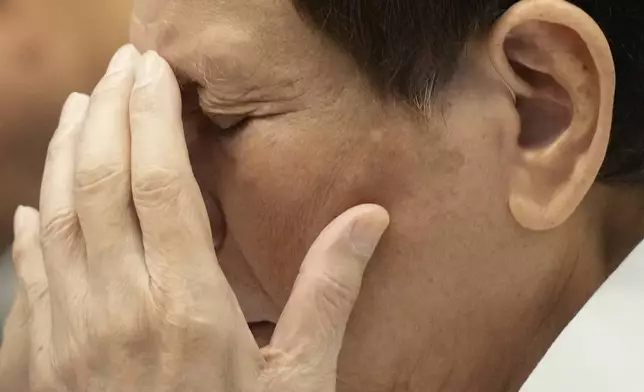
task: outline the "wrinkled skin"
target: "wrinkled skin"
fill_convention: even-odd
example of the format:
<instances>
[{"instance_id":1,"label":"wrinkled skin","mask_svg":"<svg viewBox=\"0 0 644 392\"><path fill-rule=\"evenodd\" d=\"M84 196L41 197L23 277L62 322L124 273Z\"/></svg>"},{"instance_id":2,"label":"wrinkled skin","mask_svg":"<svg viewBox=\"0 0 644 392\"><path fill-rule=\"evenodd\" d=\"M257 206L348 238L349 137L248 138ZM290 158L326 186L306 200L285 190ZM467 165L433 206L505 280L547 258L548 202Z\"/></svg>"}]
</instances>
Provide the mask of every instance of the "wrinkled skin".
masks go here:
<instances>
[{"instance_id":1,"label":"wrinkled skin","mask_svg":"<svg viewBox=\"0 0 644 392\"><path fill-rule=\"evenodd\" d=\"M511 95L484 43L473 44L450 85L436 101L428 118L418 115L411 106L378 96L350 58L306 23L288 1L136 0L130 38L141 49L156 49L186 82L185 95L189 98L200 95L200 108L213 122L187 133L198 179L206 196L214 201L211 216L223 267L248 319L276 321L308 245L328 220L349 206L366 201L384 205L392 215L392 225L367 274L365 285L348 330L339 364L339 391L430 390L493 390L519 383L560 329L605 277L603 253L584 247L584 238L604 222L587 226L604 199L589 197L566 222L541 233L522 228L508 208L509 190L514 184L510 174L517 156L524 153L516 141L521 129ZM248 116L249 122L239 129L225 131L232 115ZM551 174L561 179L567 163L561 163ZM610 79L610 66L598 77ZM578 258L584 259L583 268L575 268ZM591 168L584 175L593 176Z\"/></svg>"},{"instance_id":2,"label":"wrinkled skin","mask_svg":"<svg viewBox=\"0 0 644 392\"><path fill-rule=\"evenodd\" d=\"M165 57L184 81L186 98L200 97L199 108L211 121L187 134L199 184L214 206L210 213L224 269L249 320L275 321L287 298L302 255L323 224L349 206L366 201L384 205L392 215L392 226L367 273L365 285L348 329L339 365L339 391L427 390L494 390L517 387L563 326L604 279L614 260L619 260L637 240L640 224L626 227L608 220L629 215L641 204L631 190L615 192L595 185L584 199L603 157L602 151L612 108L612 60L601 31L580 11L556 6L558 1L524 1L496 25L496 36L471 44L452 81L435 100L424 117L405 103L375 93L365 75L345 53L305 22L289 1L136 0L130 38L141 49L154 49ZM569 128L596 139L596 143L569 147L564 143L553 143L552 150L562 155L534 156L517 141L519 134L567 127L544 107L516 107L512 97L528 94L511 69L503 68L501 55L555 77L566 90L575 85L584 86L555 102L571 99L582 109ZM519 31L518 38L537 43L535 52L501 52L499 38L513 27L537 19L555 22L580 34L584 41L553 39L549 24ZM594 56L586 74L575 71L588 57L566 56L585 46ZM602 236L607 225L633 231L615 243ZM521 199L544 203L563 194L547 212L520 204ZM238 129L226 130L233 115L248 116L249 121ZM554 91L534 78L534 93ZM573 175L567 171L580 156L586 161ZM621 211L602 211L618 196ZM587 246L586 238L600 236L596 246ZM201 123L197 114L186 122Z\"/></svg>"},{"instance_id":3,"label":"wrinkled skin","mask_svg":"<svg viewBox=\"0 0 644 392\"><path fill-rule=\"evenodd\" d=\"M64 107L58 128L50 142L41 191L40 211L22 206L16 211L13 257L21 283L14 309L5 330L8 345L0 351L0 385L13 391L248 391L279 392L286 391L335 392L337 360L348 318L359 292L363 272L390 219L381 206L360 205L341 215L324 230L305 257L296 284L268 345L260 350L217 261L205 206L190 167L183 131L178 86L169 66L154 51L142 56L130 44L117 52L91 97L72 93Z\"/></svg>"},{"instance_id":4,"label":"wrinkled skin","mask_svg":"<svg viewBox=\"0 0 644 392\"><path fill-rule=\"evenodd\" d=\"M386 207L393 221L367 272L362 290L346 332L338 366L338 391L482 391L515 390L564 326L642 235L642 190L632 187L592 185L603 158L610 128L614 75L610 50L600 29L584 13L560 0L524 0L499 19L490 35L473 41L463 55L451 83L421 111L400 101L377 94L365 75L348 56L303 20L288 0L136 0L131 39L140 50L154 49L169 62L183 84L186 136L195 174L206 200L219 261L248 321L278 321L306 251L321 229L338 214L357 203L372 202ZM563 117L549 110L554 106L567 111ZM523 72L516 71L509 63L523 65ZM534 70L551 78L531 77Z\"/></svg>"}]
</instances>

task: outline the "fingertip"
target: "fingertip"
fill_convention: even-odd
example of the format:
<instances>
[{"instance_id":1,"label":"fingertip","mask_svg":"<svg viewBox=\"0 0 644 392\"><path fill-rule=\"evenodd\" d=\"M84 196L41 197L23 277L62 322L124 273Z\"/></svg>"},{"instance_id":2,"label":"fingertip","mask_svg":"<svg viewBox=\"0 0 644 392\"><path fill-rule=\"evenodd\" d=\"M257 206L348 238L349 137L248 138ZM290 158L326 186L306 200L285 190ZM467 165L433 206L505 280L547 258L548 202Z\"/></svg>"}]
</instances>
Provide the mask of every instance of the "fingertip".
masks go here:
<instances>
[{"instance_id":1,"label":"fingertip","mask_svg":"<svg viewBox=\"0 0 644 392\"><path fill-rule=\"evenodd\" d=\"M343 221L348 224L357 219L373 219L378 220L382 222L389 222L389 214L387 210L380 205L371 203L366 203L355 206L349 209L336 218L336 221Z\"/></svg>"},{"instance_id":2,"label":"fingertip","mask_svg":"<svg viewBox=\"0 0 644 392\"><path fill-rule=\"evenodd\" d=\"M143 55L137 67L136 72L135 88L141 88L146 87L158 81L160 75L163 70L163 62L156 52L152 51L146 51Z\"/></svg>"},{"instance_id":3,"label":"fingertip","mask_svg":"<svg viewBox=\"0 0 644 392\"><path fill-rule=\"evenodd\" d=\"M180 121L181 107L179 87L171 67L163 58L153 51L147 51L142 56L136 69L134 87L131 94L130 109L131 118L136 119L140 117L146 119L160 115L176 117L176 121Z\"/></svg>"},{"instance_id":4,"label":"fingertip","mask_svg":"<svg viewBox=\"0 0 644 392\"><path fill-rule=\"evenodd\" d=\"M390 217L388 212L385 208L380 205L371 203L367 203L352 208L348 211L356 215L356 219L371 219L375 221L378 221L386 227L390 221Z\"/></svg>"},{"instance_id":5,"label":"fingertip","mask_svg":"<svg viewBox=\"0 0 644 392\"><path fill-rule=\"evenodd\" d=\"M327 252L332 249L339 250L346 255L358 258L365 263L369 260L390 222L389 214L385 208L376 204L362 204L349 209L333 220L322 232L311 247L310 253Z\"/></svg>"},{"instance_id":6,"label":"fingertip","mask_svg":"<svg viewBox=\"0 0 644 392\"><path fill-rule=\"evenodd\" d=\"M343 255L342 257L356 261L350 265L359 266L361 274L371 258L390 223L390 216L386 209L379 205L373 204L362 204L349 209L332 221L321 233L311 247L304 261L303 266L313 263L318 263L314 260L325 259L319 255Z\"/></svg>"},{"instance_id":7,"label":"fingertip","mask_svg":"<svg viewBox=\"0 0 644 392\"><path fill-rule=\"evenodd\" d=\"M134 90L151 87L161 82L165 82L168 76L169 75L174 76L172 69L165 59L160 56L156 51L146 51L141 57L136 69Z\"/></svg>"},{"instance_id":8,"label":"fingertip","mask_svg":"<svg viewBox=\"0 0 644 392\"><path fill-rule=\"evenodd\" d=\"M62 109L60 121L61 125L77 123L76 122L80 119L84 118L87 108L89 105L90 98L88 95L74 92L70 94L64 104Z\"/></svg>"},{"instance_id":9,"label":"fingertip","mask_svg":"<svg viewBox=\"0 0 644 392\"><path fill-rule=\"evenodd\" d=\"M130 44L125 44L118 49L113 56L109 63L107 68L106 75L116 73L128 68L132 67L139 59L141 55L134 45Z\"/></svg>"},{"instance_id":10,"label":"fingertip","mask_svg":"<svg viewBox=\"0 0 644 392\"><path fill-rule=\"evenodd\" d=\"M39 215L38 211L31 207L23 206L19 206L16 210L14 214L14 232L15 238L19 238L24 236L27 233L31 231L38 231L39 227Z\"/></svg>"},{"instance_id":11,"label":"fingertip","mask_svg":"<svg viewBox=\"0 0 644 392\"><path fill-rule=\"evenodd\" d=\"M384 233L390 224L390 217L386 209L381 206L373 204L368 204L356 207L350 228L348 232L348 238L352 245L353 250L358 257L366 262L371 258Z\"/></svg>"},{"instance_id":12,"label":"fingertip","mask_svg":"<svg viewBox=\"0 0 644 392\"><path fill-rule=\"evenodd\" d=\"M14 216L14 240L12 248L12 259L18 276L23 280L28 281L33 274L29 271L35 268L33 263L35 255L39 255L40 243L40 219L39 212L32 207L20 206L16 210Z\"/></svg>"}]
</instances>

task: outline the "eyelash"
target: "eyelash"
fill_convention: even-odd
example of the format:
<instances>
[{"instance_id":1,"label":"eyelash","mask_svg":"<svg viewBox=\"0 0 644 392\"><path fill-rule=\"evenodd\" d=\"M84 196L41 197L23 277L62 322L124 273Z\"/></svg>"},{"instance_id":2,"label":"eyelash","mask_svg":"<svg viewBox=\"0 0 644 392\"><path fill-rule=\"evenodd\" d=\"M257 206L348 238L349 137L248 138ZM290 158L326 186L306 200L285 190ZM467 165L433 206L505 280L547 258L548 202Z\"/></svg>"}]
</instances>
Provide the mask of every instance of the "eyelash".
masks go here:
<instances>
[{"instance_id":1,"label":"eyelash","mask_svg":"<svg viewBox=\"0 0 644 392\"><path fill-rule=\"evenodd\" d=\"M201 103L199 91L202 87L192 81L183 85L181 89L182 96L183 114L185 116L197 115L201 117L205 117L217 130L216 135L222 137L232 137L244 130L252 119L250 116L244 116L238 121L231 126L225 128L221 127L220 123L215 115L206 111Z\"/></svg>"}]
</instances>

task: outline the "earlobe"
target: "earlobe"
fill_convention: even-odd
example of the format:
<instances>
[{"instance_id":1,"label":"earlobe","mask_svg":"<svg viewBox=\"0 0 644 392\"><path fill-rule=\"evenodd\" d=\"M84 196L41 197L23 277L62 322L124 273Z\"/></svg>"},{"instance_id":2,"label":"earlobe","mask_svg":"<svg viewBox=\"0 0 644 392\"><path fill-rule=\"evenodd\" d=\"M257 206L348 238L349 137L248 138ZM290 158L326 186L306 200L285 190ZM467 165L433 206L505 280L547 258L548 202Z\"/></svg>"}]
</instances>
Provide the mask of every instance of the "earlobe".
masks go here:
<instances>
[{"instance_id":1,"label":"earlobe","mask_svg":"<svg viewBox=\"0 0 644 392\"><path fill-rule=\"evenodd\" d=\"M570 216L583 199L595 180L605 156L611 126L615 83L614 66L608 42L598 25L582 10L563 0L523 0L511 8L496 23L489 38L488 47L491 60L497 72L516 96L516 109L521 121L521 127L509 173L509 206L516 220L524 227L534 230L545 230L558 226Z\"/></svg>"}]
</instances>

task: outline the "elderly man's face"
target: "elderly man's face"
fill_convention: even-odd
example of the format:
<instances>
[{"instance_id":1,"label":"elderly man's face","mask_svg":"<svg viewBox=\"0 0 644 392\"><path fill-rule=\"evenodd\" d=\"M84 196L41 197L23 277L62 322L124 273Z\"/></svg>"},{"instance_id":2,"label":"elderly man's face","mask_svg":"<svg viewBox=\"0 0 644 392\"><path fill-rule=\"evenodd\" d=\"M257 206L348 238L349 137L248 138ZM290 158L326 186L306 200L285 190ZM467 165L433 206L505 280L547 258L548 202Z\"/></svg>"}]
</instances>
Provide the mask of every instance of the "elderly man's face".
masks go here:
<instances>
[{"instance_id":1,"label":"elderly man's face","mask_svg":"<svg viewBox=\"0 0 644 392\"><path fill-rule=\"evenodd\" d=\"M520 355L541 327L540 311L560 283L554 271L562 267L553 255L567 246L558 236L522 232L508 211L505 163L513 158L505 149L516 140L518 123L512 115L513 106L490 66L474 49L471 64L460 72L429 121L421 119L408 105L379 97L350 58L303 20L289 0L136 0L131 38L140 49L155 49L171 63L185 87L186 129L196 173L208 202L221 264L249 320L276 322L309 245L328 222L347 208L363 202L376 202L390 210L393 223L371 264L348 331L340 363L339 384L340 390L395 390L422 386L427 391L476 379L483 383L503 382L512 364L507 360Z\"/></svg>"}]
</instances>

